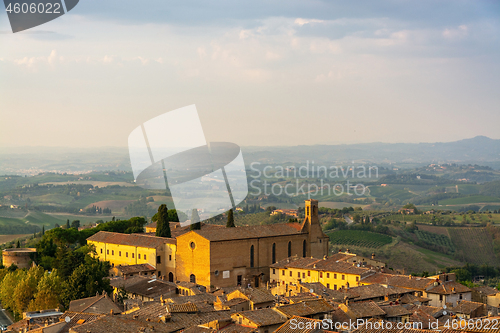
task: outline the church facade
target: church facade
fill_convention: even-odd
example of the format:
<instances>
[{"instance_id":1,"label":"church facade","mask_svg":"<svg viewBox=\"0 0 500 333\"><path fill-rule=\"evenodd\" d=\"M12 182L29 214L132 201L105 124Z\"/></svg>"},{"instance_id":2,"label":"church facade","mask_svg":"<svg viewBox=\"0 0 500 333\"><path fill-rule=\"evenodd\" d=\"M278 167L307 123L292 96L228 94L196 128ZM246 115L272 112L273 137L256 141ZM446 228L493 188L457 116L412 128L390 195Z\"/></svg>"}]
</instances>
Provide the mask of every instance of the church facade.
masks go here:
<instances>
[{"instance_id":1,"label":"church facade","mask_svg":"<svg viewBox=\"0 0 500 333\"><path fill-rule=\"evenodd\" d=\"M269 266L279 261L292 256L322 258L328 255L328 237L323 232L320 225L318 215L318 201L311 199L305 201L305 217L303 223L284 223L269 225L250 226L229 228L210 228L188 232L177 237L176 258L176 278L181 281L190 281L208 287L249 286L258 287L269 280Z\"/></svg>"}]
</instances>

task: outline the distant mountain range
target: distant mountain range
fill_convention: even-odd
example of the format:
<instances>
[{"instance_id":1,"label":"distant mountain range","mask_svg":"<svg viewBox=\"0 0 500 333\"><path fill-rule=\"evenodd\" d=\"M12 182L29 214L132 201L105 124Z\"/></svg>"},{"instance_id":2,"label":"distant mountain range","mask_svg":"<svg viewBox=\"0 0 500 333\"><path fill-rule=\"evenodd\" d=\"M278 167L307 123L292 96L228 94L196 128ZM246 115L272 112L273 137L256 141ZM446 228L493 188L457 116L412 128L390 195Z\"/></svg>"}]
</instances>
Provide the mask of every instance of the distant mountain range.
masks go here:
<instances>
[{"instance_id":1,"label":"distant mountain range","mask_svg":"<svg viewBox=\"0 0 500 333\"><path fill-rule=\"evenodd\" d=\"M350 163L354 162L359 163L403 163L407 164L444 163L491 164L491 162L500 162L500 141L483 136L479 136L454 142L436 143L376 143L341 145L324 145L281 147L243 147L244 156L246 161L258 161L264 163L303 163L309 160L318 163Z\"/></svg>"},{"instance_id":2,"label":"distant mountain range","mask_svg":"<svg viewBox=\"0 0 500 333\"><path fill-rule=\"evenodd\" d=\"M325 165L348 165L352 163L394 164L412 166L434 163L450 163L486 165L500 170L500 141L483 136L478 136L473 138L453 142L437 143L375 143L330 145L292 146L266 147L242 147L243 155L247 165L253 162L259 162L265 164L290 164L312 162ZM22 147L20 148L0 148L0 174L29 174L47 171L72 172L112 170L118 170L131 171L127 148L122 147L90 148L66 148Z\"/></svg>"}]
</instances>

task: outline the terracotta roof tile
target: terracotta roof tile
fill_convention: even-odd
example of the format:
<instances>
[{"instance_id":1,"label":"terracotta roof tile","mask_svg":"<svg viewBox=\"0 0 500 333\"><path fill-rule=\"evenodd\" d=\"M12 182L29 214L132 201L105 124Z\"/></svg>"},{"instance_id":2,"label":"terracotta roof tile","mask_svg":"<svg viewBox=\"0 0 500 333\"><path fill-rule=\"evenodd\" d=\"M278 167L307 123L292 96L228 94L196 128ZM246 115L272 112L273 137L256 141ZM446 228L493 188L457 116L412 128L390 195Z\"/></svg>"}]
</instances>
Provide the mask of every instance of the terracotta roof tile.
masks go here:
<instances>
[{"instance_id":1,"label":"terracotta roof tile","mask_svg":"<svg viewBox=\"0 0 500 333\"><path fill-rule=\"evenodd\" d=\"M390 286L386 287L382 285L378 284L372 284L370 285L366 285L357 287L353 287L347 290L348 293L353 293L353 295L358 295L354 299L354 301L369 299L377 298L387 296L392 296L408 294L413 292L412 290L408 289Z\"/></svg>"},{"instance_id":2,"label":"terracotta roof tile","mask_svg":"<svg viewBox=\"0 0 500 333\"><path fill-rule=\"evenodd\" d=\"M134 265L119 265L114 267L123 274L134 274L138 273L156 271L155 267L149 264L138 264Z\"/></svg>"},{"instance_id":3,"label":"terracotta roof tile","mask_svg":"<svg viewBox=\"0 0 500 333\"><path fill-rule=\"evenodd\" d=\"M403 275L394 275L382 273L377 273L370 276L363 278L361 282L363 283L376 284L381 284L399 287L409 289L424 291L429 287L433 285L436 281L435 279L418 277L414 277Z\"/></svg>"},{"instance_id":4,"label":"terracotta roof tile","mask_svg":"<svg viewBox=\"0 0 500 333\"><path fill-rule=\"evenodd\" d=\"M447 281L449 282L439 283L439 285L427 290L427 293L438 294L449 295L455 293L462 293L469 292L472 290L467 287L457 282L453 281Z\"/></svg>"},{"instance_id":5,"label":"terracotta roof tile","mask_svg":"<svg viewBox=\"0 0 500 333\"><path fill-rule=\"evenodd\" d=\"M488 295L494 295L500 292L496 289L488 286L480 286L478 287L472 288L472 290L482 294Z\"/></svg>"},{"instance_id":6,"label":"terracotta roof tile","mask_svg":"<svg viewBox=\"0 0 500 333\"><path fill-rule=\"evenodd\" d=\"M166 304L166 308L169 313L193 313L198 312L198 310L197 306L193 303L187 302L189 303L178 303L176 304L172 303Z\"/></svg>"},{"instance_id":7,"label":"terracotta roof tile","mask_svg":"<svg viewBox=\"0 0 500 333\"><path fill-rule=\"evenodd\" d=\"M103 231L100 231L87 239L89 241L106 243L122 245L126 245L149 248L158 248L166 243L172 244L176 244L175 239L171 238L156 237L144 234L127 234Z\"/></svg>"},{"instance_id":8,"label":"terracotta roof tile","mask_svg":"<svg viewBox=\"0 0 500 333\"><path fill-rule=\"evenodd\" d=\"M210 241L219 241L245 239L271 237L286 235L300 234L300 230L294 226L296 225L301 226L297 223L278 223L280 224L264 225L246 226L230 228L223 227L221 228L210 228L193 231ZM184 236L182 235L178 237Z\"/></svg>"},{"instance_id":9,"label":"terracotta roof tile","mask_svg":"<svg viewBox=\"0 0 500 333\"><path fill-rule=\"evenodd\" d=\"M387 305L379 307L386 313L386 317L395 317L409 315L411 314L411 311L407 310L407 309L400 305Z\"/></svg>"},{"instance_id":10,"label":"terracotta roof tile","mask_svg":"<svg viewBox=\"0 0 500 333\"><path fill-rule=\"evenodd\" d=\"M176 285L172 283L161 280L153 279L137 275L125 279L121 277L115 278L110 279L110 283L112 287L118 288L122 288L130 293L139 295L151 298L158 298L162 295L170 293L176 290Z\"/></svg>"},{"instance_id":11,"label":"terracotta roof tile","mask_svg":"<svg viewBox=\"0 0 500 333\"><path fill-rule=\"evenodd\" d=\"M252 322L259 327L274 325L283 323L287 320L286 316L270 308L264 308L262 309L238 312L234 315L240 315Z\"/></svg>"},{"instance_id":12,"label":"terracotta roof tile","mask_svg":"<svg viewBox=\"0 0 500 333\"><path fill-rule=\"evenodd\" d=\"M320 320L307 318L296 316L294 316L276 330L273 332L278 333L318 333L329 332L322 329L322 321ZM302 326L304 328L298 328Z\"/></svg>"},{"instance_id":13,"label":"terracotta roof tile","mask_svg":"<svg viewBox=\"0 0 500 333\"><path fill-rule=\"evenodd\" d=\"M82 312L100 314L109 314L111 310L115 315L122 312L119 306L112 301L107 295L99 295L97 296L71 301L69 307L69 311L76 312Z\"/></svg>"},{"instance_id":14,"label":"terracotta roof tile","mask_svg":"<svg viewBox=\"0 0 500 333\"><path fill-rule=\"evenodd\" d=\"M364 275L373 274L374 272L368 268L359 267L355 264L349 263L342 261L338 261L333 257L328 258L324 259L319 259L310 257L302 258L295 256L282 260L270 266L270 267L275 268L297 268L314 270L319 271L324 271L351 274Z\"/></svg>"},{"instance_id":15,"label":"terracotta roof tile","mask_svg":"<svg viewBox=\"0 0 500 333\"><path fill-rule=\"evenodd\" d=\"M347 306L348 310L352 312L356 319L357 318L363 318L381 316L385 315L385 313L375 302L371 301L366 301L368 302L349 303Z\"/></svg>"},{"instance_id":16,"label":"terracotta roof tile","mask_svg":"<svg viewBox=\"0 0 500 333\"><path fill-rule=\"evenodd\" d=\"M465 314L470 314L480 308L483 308L484 314L486 314L486 305L482 303L467 301L461 301L454 307L449 310L454 313Z\"/></svg>"}]
</instances>

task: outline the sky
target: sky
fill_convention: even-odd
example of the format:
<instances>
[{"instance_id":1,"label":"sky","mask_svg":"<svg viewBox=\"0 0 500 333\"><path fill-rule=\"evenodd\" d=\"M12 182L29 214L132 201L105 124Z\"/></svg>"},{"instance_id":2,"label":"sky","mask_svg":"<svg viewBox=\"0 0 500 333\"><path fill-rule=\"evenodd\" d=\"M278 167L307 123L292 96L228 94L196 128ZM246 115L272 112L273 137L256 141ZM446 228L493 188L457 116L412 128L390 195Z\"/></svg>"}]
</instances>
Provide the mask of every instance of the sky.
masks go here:
<instances>
[{"instance_id":1,"label":"sky","mask_svg":"<svg viewBox=\"0 0 500 333\"><path fill-rule=\"evenodd\" d=\"M190 105L196 105L207 141L224 141L246 146L261 146L331 144L375 142L448 142L481 135L499 139L500 107L500 1L319 1L315 0L261 1L178 1L82 0L71 12L57 19L26 31L12 34L5 11L0 13L0 147L37 146L74 147L126 147L129 134L143 123L166 112Z\"/></svg>"}]
</instances>

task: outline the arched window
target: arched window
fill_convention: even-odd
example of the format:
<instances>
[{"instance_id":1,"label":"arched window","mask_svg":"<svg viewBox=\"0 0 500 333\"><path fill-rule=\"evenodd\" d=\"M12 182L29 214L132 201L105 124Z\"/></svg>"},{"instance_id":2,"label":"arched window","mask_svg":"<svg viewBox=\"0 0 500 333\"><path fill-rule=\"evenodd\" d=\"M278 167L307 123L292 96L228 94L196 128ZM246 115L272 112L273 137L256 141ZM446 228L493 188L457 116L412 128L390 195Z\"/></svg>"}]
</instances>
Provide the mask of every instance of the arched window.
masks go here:
<instances>
[{"instance_id":1,"label":"arched window","mask_svg":"<svg viewBox=\"0 0 500 333\"><path fill-rule=\"evenodd\" d=\"M190 282L192 283L196 283L196 278L194 274L191 274L190 277Z\"/></svg>"},{"instance_id":2,"label":"arched window","mask_svg":"<svg viewBox=\"0 0 500 333\"><path fill-rule=\"evenodd\" d=\"M273 243L272 248L272 262L273 264L276 263L276 245L277 244Z\"/></svg>"},{"instance_id":3,"label":"arched window","mask_svg":"<svg viewBox=\"0 0 500 333\"><path fill-rule=\"evenodd\" d=\"M303 240L303 257L306 257L307 253L307 247L306 240Z\"/></svg>"},{"instance_id":4,"label":"arched window","mask_svg":"<svg viewBox=\"0 0 500 333\"><path fill-rule=\"evenodd\" d=\"M288 244L288 257L291 257L292 256L291 241L289 241Z\"/></svg>"},{"instance_id":5,"label":"arched window","mask_svg":"<svg viewBox=\"0 0 500 333\"><path fill-rule=\"evenodd\" d=\"M252 267L253 269L254 265L254 245L252 245L250 249L250 267Z\"/></svg>"},{"instance_id":6,"label":"arched window","mask_svg":"<svg viewBox=\"0 0 500 333\"><path fill-rule=\"evenodd\" d=\"M172 272L170 272L168 276L169 282L174 282L174 277Z\"/></svg>"}]
</instances>

